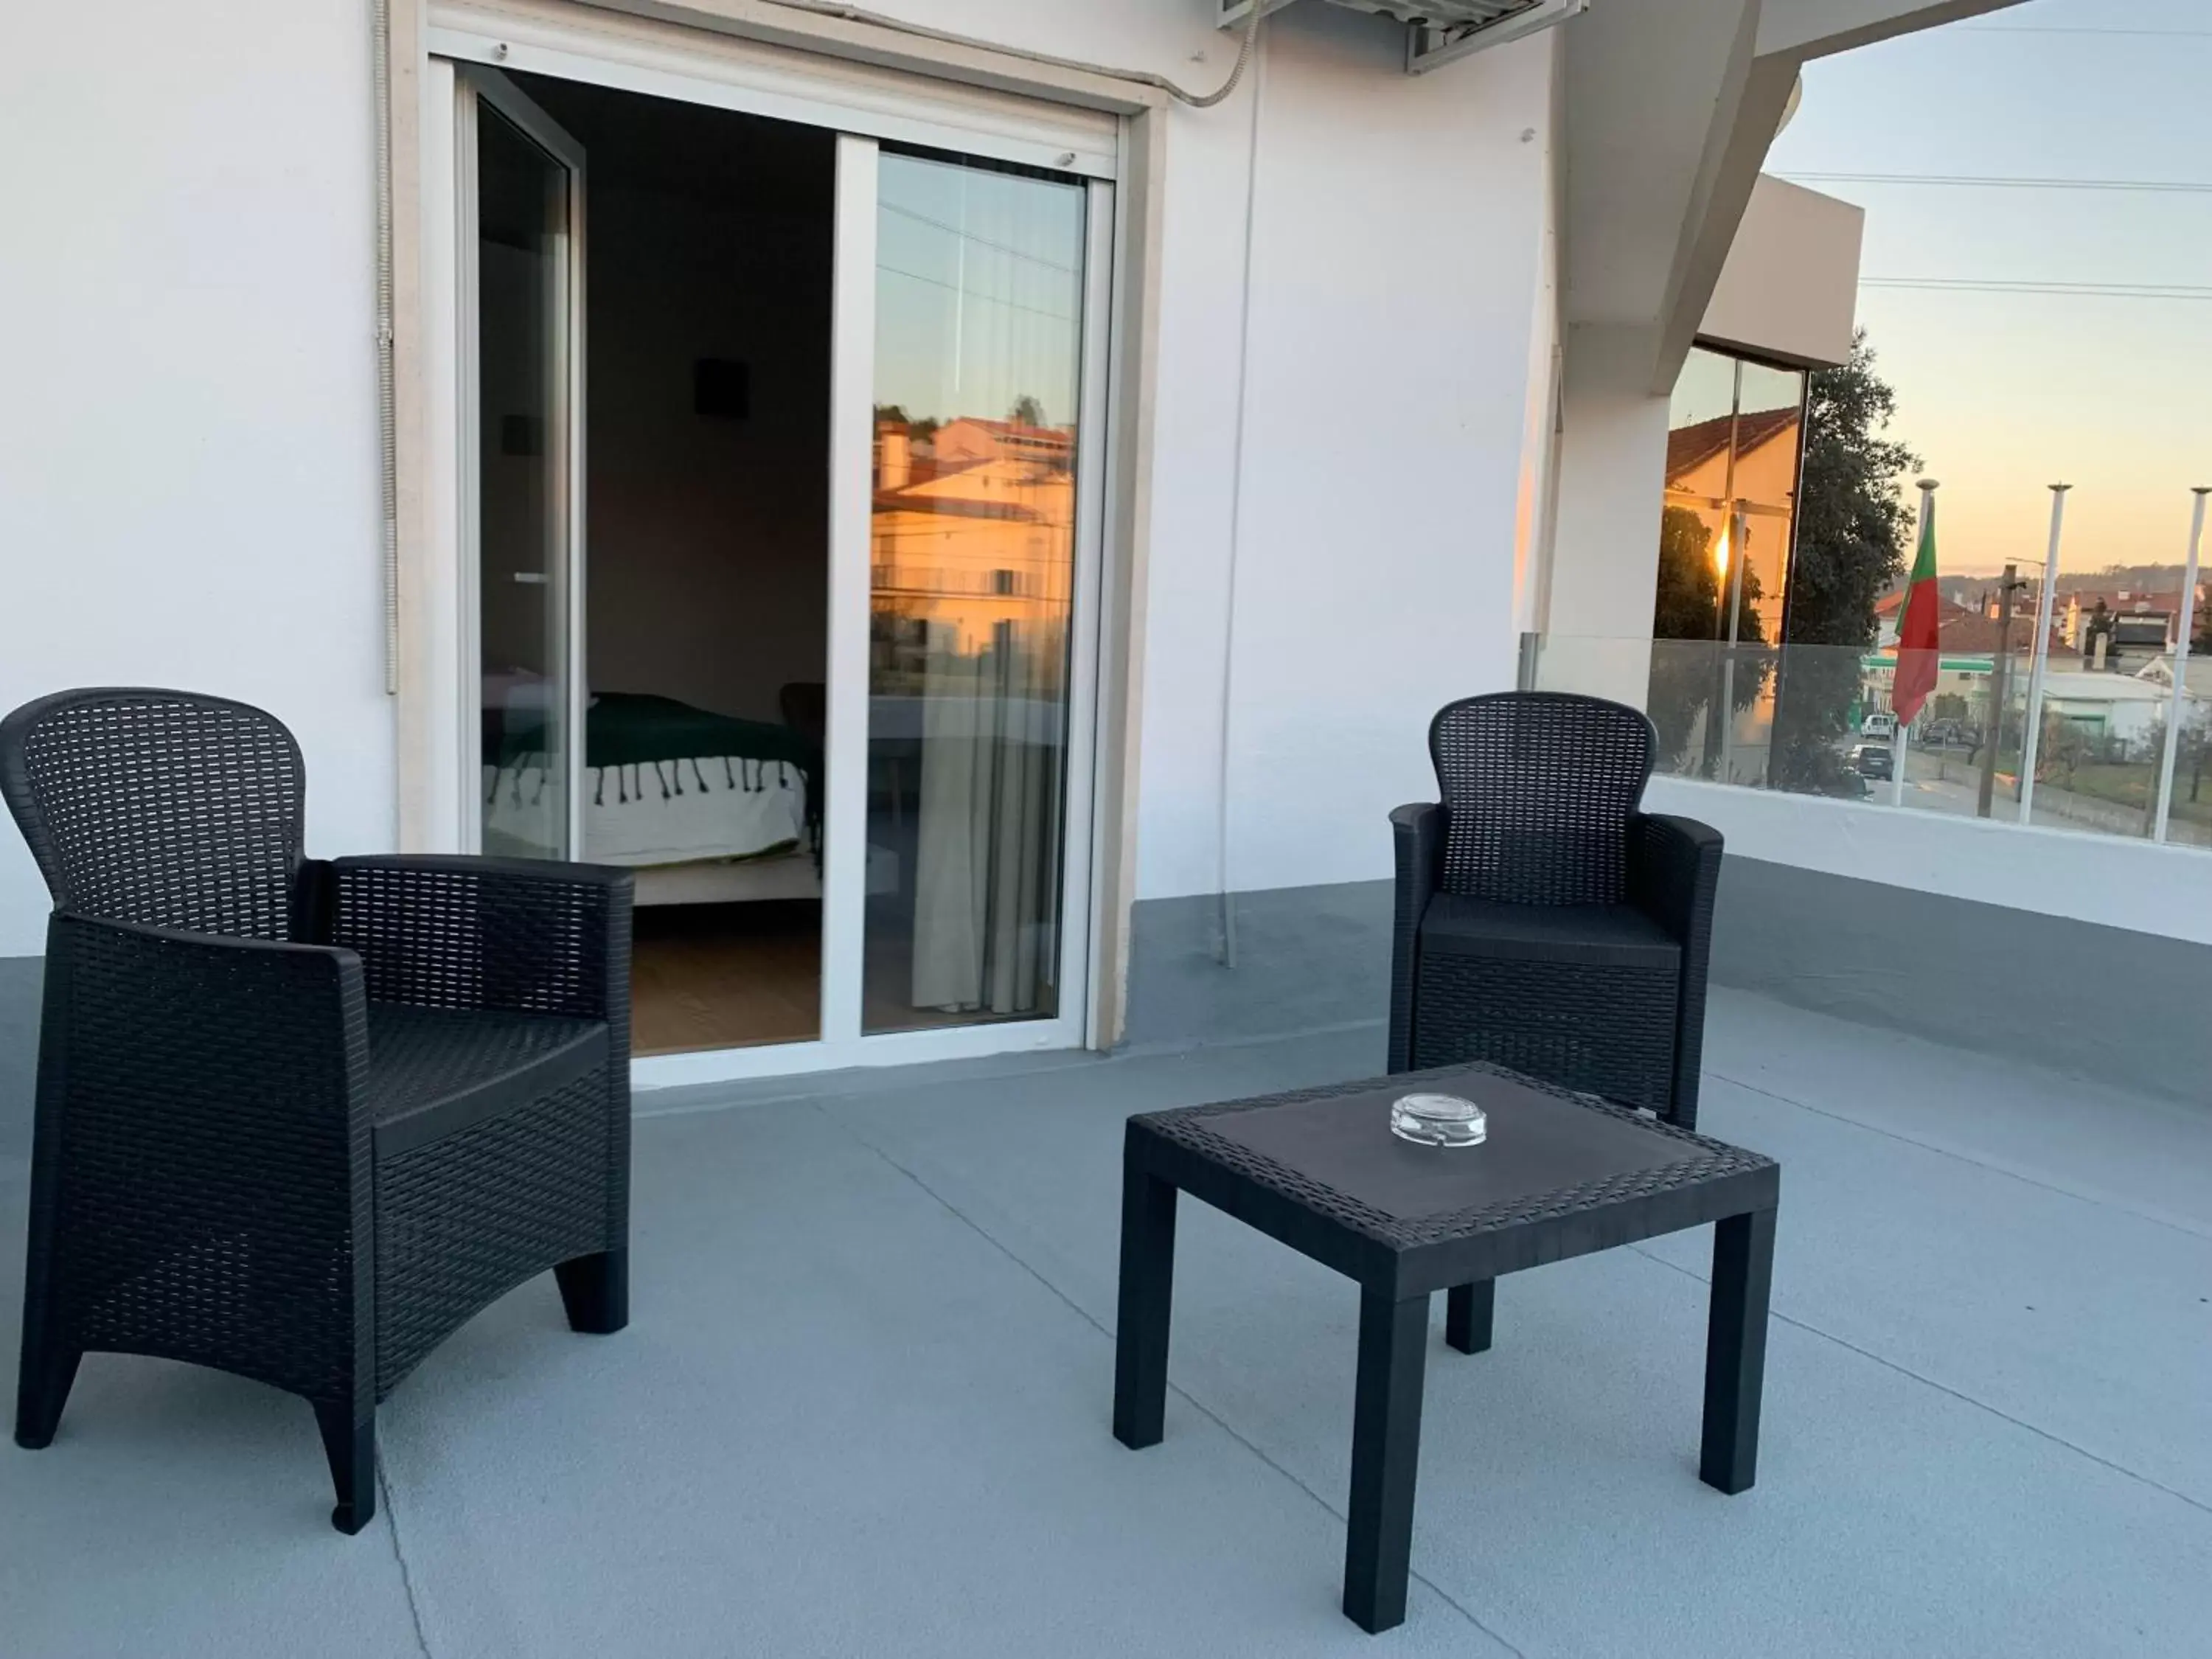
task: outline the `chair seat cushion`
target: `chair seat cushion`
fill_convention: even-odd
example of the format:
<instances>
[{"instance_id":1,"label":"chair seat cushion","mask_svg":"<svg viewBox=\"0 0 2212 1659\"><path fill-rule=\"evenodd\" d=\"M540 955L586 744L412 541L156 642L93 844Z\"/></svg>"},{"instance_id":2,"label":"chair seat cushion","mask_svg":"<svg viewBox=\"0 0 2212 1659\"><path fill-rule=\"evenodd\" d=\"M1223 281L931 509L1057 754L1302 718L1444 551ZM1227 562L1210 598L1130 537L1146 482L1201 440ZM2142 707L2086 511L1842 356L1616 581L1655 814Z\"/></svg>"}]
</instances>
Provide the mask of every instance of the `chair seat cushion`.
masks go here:
<instances>
[{"instance_id":1,"label":"chair seat cushion","mask_svg":"<svg viewBox=\"0 0 2212 1659\"><path fill-rule=\"evenodd\" d=\"M608 1031L602 1022L508 1012L442 1009L371 1002L367 1014L370 1052L368 1091L376 1153L380 1159L409 1152L550 1095L608 1062Z\"/></svg>"},{"instance_id":2,"label":"chair seat cushion","mask_svg":"<svg viewBox=\"0 0 2212 1659\"><path fill-rule=\"evenodd\" d=\"M1431 899L1419 927L1420 946L1424 954L1440 952L1504 959L1670 971L1679 969L1681 947L1654 918L1632 904L1534 905L1504 902L1439 893Z\"/></svg>"}]
</instances>

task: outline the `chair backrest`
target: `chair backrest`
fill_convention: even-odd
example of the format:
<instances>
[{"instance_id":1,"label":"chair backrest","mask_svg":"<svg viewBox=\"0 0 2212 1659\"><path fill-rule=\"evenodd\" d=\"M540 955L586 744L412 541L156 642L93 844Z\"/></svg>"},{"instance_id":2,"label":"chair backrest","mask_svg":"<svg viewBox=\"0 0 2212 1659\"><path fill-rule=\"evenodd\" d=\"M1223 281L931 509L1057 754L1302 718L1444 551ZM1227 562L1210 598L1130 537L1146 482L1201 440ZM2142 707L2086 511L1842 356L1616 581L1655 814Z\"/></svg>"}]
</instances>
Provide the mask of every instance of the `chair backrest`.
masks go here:
<instances>
[{"instance_id":1,"label":"chair backrest","mask_svg":"<svg viewBox=\"0 0 2212 1659\"><path fill-rule=\"evenodd\" d=\"M1626 831L1653 768L1656 742L1650 720L1637 708L1594 697L1559 693L1512 692L1468 698L1446 706L1431 722L1430 748L1448 815L1441 885L1446 892L1495 901L1540 904L1618 902L1626 890Z\"/></svg>"},{"instance_id":2,"label":"chair backrest","mask_svg":"<svg viewBox=\"0 0 2212 1659\"><path fill-rule=\"evenodd\" d=\"M173 690L103 687L62 692L29 702L0 721L0 793L27 842L58 908L94 917L243 938L289 939L293 889L303 852L304 768L299 745L279 720L251 705Z\"/></svg>"},{"instance_id":3,"label":"chair backrest","mask_svg":"<svg viewBox=\"0 0 2212 1659\"><path fill-rule=\"evenodd\" d=\"M779 690L780 710L786 726L818 750L826 746L827 684L817 681L785 684Z\"/></svg>"}]
</instances>

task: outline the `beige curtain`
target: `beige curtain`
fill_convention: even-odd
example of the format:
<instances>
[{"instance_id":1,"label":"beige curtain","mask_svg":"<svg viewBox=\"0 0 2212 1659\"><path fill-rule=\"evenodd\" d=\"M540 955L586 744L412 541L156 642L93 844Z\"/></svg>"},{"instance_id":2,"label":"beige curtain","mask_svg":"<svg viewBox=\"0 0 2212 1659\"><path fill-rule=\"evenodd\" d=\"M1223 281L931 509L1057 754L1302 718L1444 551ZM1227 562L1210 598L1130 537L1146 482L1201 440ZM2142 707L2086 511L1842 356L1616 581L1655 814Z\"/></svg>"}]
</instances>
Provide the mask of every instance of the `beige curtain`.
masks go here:
<instances>
[{"instance_id":1,"label":"beige curtain","mask_svg":"<svg viewBox=\"0 0 2212 1659\"><path fill-rule=\"evenodd\" d=\"M1060 756L1056 700L1040 670L1040 641L1017 622L997 623L987 651L964 655L933 642L925 666L912 999L917 1007L1018 1016L1043 1011L1056 969Z\"/></svg>"}]
</instances>

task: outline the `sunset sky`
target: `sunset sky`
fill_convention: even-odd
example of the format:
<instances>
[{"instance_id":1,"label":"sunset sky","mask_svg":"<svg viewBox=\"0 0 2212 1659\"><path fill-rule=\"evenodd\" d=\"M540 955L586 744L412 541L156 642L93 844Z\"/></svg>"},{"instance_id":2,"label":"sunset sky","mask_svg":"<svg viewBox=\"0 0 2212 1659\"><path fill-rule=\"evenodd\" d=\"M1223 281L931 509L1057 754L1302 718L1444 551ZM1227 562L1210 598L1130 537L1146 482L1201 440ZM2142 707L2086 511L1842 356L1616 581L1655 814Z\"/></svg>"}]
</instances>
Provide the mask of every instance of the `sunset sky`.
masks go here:
<instances>
[{"instance_id":1,"label":"sunset sky","mask_svg":"<svg viewBox=\"0 0 2212 1659\"><path fill-rule=\"evenodd\" d=\"M2009 557L2039 567L2047 540L2051 482L2071 483L2063 566L2069 570L2183 558L2193 483L2212 484L2212 4L2204 0L2028 0L2026 4L1808 65L1800 112L1777 140L1766 168L1866 207L1868 216L1859 315L1900 402L1892 434L1915 447L1940 480L1940 564L1948 574L1994 570ZM2071 189L1835 179L1820 173L2180 184L2188 190ZM2162 289L2152 295L1890 288L1894 279Z\"/></svg>"}]
</instances>

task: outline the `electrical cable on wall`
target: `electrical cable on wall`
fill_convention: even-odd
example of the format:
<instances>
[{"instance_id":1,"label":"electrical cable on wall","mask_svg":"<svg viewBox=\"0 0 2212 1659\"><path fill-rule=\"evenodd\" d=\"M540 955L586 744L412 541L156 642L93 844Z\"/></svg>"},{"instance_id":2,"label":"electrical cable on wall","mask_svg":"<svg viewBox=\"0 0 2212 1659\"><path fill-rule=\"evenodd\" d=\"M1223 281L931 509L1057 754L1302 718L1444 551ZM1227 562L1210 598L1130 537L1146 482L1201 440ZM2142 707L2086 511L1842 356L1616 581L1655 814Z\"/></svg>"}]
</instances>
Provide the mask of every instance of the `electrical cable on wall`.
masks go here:
<instances>
[{"instance_id":1,"label":"electrical cable on wall","mask_svg":"<svg viewBox=\"0 0 2212 1659\"><path fill-rule=\"evenodd\" d=\"M385 691L396 697L399 688L399 600L396 370L394 348L393 200L391 120L391 21L389 0L371 0L371 59L373 96L373 137L375 215L374 329L380 458L380 568L385 627Z\"/></svg>"},{"instance_id":2,"label":"electrical cable on wall","mask_svg":"<svg viewBox=\"0 0 2212 1659\"><path fill-rule=\"evenodd\" d=\"M1243 532L1243 483L1246 471L1250 343L1260 131L1264 70L1255 72L1250 106L1241 283L1237 375L1233 424L1231 510L1222 663L1218 790L1218 960L1224 968L1235 969L1237 958L1237 913L1231 882L1233 704L1237 589ZM1249 56L1261 6L1255 0L1246 53Z\"/></svg>"},{"instance_id":3,"label":"electrical cable on wall","mask_svg":"<svg viewBox=\"0 0 2212 1659\"><path fill-rule=\"evenodd\" d=\"M1154 88L1191 108L1211 108L1226 100L1237 88L1253 56L1266 0L1253 0L1237 60L1223 86L1211 94L1194 94L1166 77L1152 72L1127 70L1044 53L916 23L835 0L766 0L768 3L813 15L882 28L930 40L989 52L1060 69L1100 76Z\"/></svg>"}]
</instances>

